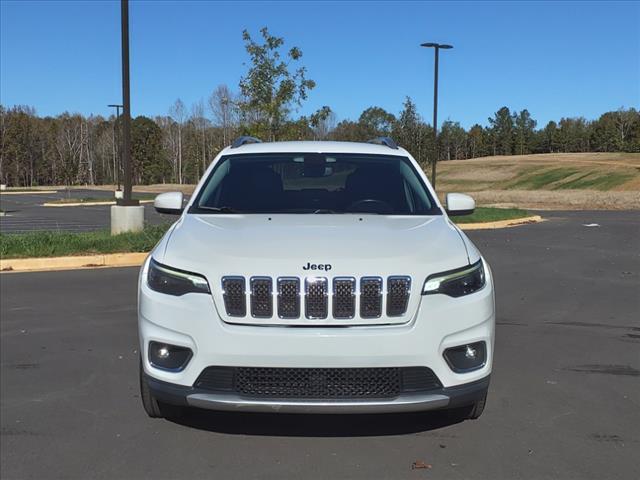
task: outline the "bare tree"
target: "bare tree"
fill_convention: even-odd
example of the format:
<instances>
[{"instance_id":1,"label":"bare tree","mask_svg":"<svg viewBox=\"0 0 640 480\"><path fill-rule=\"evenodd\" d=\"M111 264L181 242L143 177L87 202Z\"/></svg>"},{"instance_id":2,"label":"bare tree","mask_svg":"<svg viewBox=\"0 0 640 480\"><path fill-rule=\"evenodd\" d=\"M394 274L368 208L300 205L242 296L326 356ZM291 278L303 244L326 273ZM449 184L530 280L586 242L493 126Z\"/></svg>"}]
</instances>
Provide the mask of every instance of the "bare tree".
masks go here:
<instances>
[{"instance_id":1,"label":"bare tree","mask_svg":"<svg viewBox=\"0 0 640 480\"><path fill-rule=\"evenodd\" d=\"M636 120L637 112L632 108L626 110L622 106L615 114L615 119L616 127L620 136L619 140L621 146L623 146Z\"/></svg>"},{"instance_id":2,"label":"bare tree","mask_svg":"<svg viewBox=\"0 0 640 480\"><path fill-rule=\"evenodd\" d=\"M204 111L205 110L204 101L201 99L192 106L192 119L199 131L201 162L202 172L206 171L206 132L207 122Z\"/></svg>"},{"instance_id":3,"label":"bare tree","mask_svg":"<svg viewBox=\"0 0 640 480\"><path fill-rule=\"evenodd\" d=\"M182 169L182 131L185 119L185 104L178 98L170 110L170 115L177 125L177 178L179 184L183 184Z\"/></svg>"},{"instance_id":4,"label":"bare tree","mask_svg":"<svg viewBox=\"0 0 640 480\"><path fill-rule=\"evenodd\" d=\"M238 117L238 102L235 94L225 85L218 85L209 98L209 107L212 113L214 122L216 125L221 127L222 131L223 147L230 143L231 131L237 123Z\"/></svg>"}]
</instances>

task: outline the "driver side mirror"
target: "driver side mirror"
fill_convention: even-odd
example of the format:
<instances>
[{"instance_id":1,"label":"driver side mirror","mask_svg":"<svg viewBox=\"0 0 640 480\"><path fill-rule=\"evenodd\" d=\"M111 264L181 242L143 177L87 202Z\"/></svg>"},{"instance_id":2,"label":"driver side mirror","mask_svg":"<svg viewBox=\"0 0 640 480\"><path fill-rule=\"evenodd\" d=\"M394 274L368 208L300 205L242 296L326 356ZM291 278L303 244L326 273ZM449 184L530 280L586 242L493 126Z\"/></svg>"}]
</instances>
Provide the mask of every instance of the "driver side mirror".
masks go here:
<instances>
[{"instance_id":1,"label":"driver side mirror","mask_svg":"<svg viewBox=\"0 0 640 480\"><path fill-rule=\"evenodd\" d=\"M183 194L180 192L168 192L157 195L154 201L154 207L157 212L167 214L180 215L183 210Z\"/></svg>"},{"instance_id":2,"label":"driver side mirror","mask_svg":"<svg viewBox=\"0 0 640 480\"><path fill-rule=\"evenodd\" d=\"M446 210L449 216L459 216L472 214L475 209L475 201L471 196L459 193L450 193L446 195Z\"/></svg>"}]
</instances>

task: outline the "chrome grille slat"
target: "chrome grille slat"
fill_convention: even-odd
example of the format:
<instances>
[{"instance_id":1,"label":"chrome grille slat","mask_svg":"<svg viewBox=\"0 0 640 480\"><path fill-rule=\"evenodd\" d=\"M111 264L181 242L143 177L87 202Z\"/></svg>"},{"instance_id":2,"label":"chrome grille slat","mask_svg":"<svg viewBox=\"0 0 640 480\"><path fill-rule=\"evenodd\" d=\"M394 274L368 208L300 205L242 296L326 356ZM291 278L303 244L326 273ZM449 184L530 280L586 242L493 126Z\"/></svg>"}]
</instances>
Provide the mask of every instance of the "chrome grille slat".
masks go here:
<instances>
[{"instance_id":1,"label":"chrome grille slat","mask_svg":"<svg viewBox=\"0 0 640 480\"><path fill-rule=\"evenodd\" d=\"M251 277L250 282L251 293L250 295L251 315L256 318L269 318L273 316L273 304L272 281L270 277Z\"/></svg>"},{"instance_id":2,"label":"chrome grille slat","mask_svg":"<svg viewBox=\"0 0 640 480\"><path fill-rule=\"evenodd\" d=\"M339 319L350 319L355 317L355 278L351 277L337 277L333 279L333 317Z\"/></svg>"},{"instance_id":3,"label":"chrome grille slat","mask_svg":"<svg viewBox=\"0 0 640 480\"><path fill-rule=\"evenodd\" d=\"M326 278L322 277L313 277L305 279L305 316L309 319L326 319L328 314L328 283Z\"/></svg>"},{"instance_id":4,"label":"chrome grille slat","mask_svg":"<svg viewBox=\"0 0 640 480\"><path fill-rule=\"evenodd\" d=\"M244 277L238 276L228 276L222 278L222 290L225 308L227 315L233 317L242 317L246 316L246 302L245 281Z\"/></svg>"},{"instance_id":5,"label":"chrome grille slat","mask_svg":"<svg viewBox=\"0 0 640 480\"><path fill-rule=\"evenodd\" d=\"M382 279L379 277L363 277L360 282L360 316L363 318L377 318L381 316L382 312Z\"/></svg>"},{"instance_id":6,"label":"chrome grille slat","mask_svg":"<svg viewBox=\"0 0 640 480\"><path fill-rule=\"evenodd\" d=\"M392 276L387 279L387 287L386 312L388 317L401 316L406 313L410 294L411 280L409 276Z\"/></svg>"},{"instance_id":7,"label":"chrome grille slat","mask_svg":"<svg viewBox=\"0 0 640 480\"><path fill-rule=\"evenodd\" d=\"M278 316L283 319L297 319L300 315L300 279L293 277L280 277L277 281L278 294L277 303Z\"/></svg>"},{"instance_id":8,"label":"chrome grille slat","mask_svg":"<svg viewBox=\"0 0 640 480\"><path fill-rule=\"evenodd\" d=\"M330 279L323 277L281 277L255 276L251 277L235 276L222 276L222 296L227 317L246 317L248 313L255 319L270 319L275 317L285 320L294 320L302 318L324 320L330 317L339 320L359 319L361 324L362 320L380 318L384 315L390 318L404 316L407 312L411 295L411 277L398 275L384 278L371 276L358 278L351 277L334 277ZM329 308L329 296L331 296L331 312ZM304 294L301 286L304 280ZM302 303L304 299L304 313Z\"/></svg>"}]
</instances>

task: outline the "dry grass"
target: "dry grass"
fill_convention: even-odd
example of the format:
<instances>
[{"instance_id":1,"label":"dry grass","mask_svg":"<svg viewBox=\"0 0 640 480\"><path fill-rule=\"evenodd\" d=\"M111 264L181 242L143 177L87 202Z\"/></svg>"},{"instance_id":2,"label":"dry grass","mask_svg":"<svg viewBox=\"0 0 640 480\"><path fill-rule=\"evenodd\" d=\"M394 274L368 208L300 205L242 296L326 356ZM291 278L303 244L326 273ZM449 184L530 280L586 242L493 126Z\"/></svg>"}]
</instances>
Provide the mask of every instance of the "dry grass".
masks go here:
<instances>
[{"instance_id":1,"label":"dry grass","mask_svg":"<svg viewBox=\"0 0 640 480\"><path fill-rule=\"evenodd\" d=\"M458 161L443 162L439 164L438 190L444 193L454 191L471 192L479 204L534 209L640 209L640 153L572 153L568 154L545 154L514 156L497 156Z\"/></svg>"}]
</instances>

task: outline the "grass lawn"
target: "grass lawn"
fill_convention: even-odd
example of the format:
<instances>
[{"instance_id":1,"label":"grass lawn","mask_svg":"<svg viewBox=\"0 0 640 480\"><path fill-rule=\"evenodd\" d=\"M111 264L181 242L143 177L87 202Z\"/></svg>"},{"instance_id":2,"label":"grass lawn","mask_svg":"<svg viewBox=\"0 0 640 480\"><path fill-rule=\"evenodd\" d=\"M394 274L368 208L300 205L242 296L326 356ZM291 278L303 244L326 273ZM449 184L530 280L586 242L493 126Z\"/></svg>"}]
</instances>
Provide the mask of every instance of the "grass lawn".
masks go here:
<instances>
[{"instance_id":1,"label":"grass lawn","mask_svg":"<svg viewBox=\"0 0 640 480\"><path fill-rule=\"evenodd\" d=\"M76 233L51 231L44 231L14 234L0 234L0 259L48 257L134 252L148 252L155 246L170 225L147 225L143 232L122 234L115 236L111 236L109 231L104 230L100 231ZM477 223L526 217L530 214L526 210L478 207L472 215L451 218L457 223Z\"/></svg>"},{"instance_id":2,"label":"grass lawn","mask_svg":"<svg viewBox=\"0 0 640 480\"><path fill-rule=\"evenodd\" d=\"M46 203L53 204L83 203L103 203L107 204L116 202L115 196L114 198L100 197L85 197L83 198L66 198L55 200L49 201ZM139 200L151 200L155 199L156 195L154 194L134 194L132 198Z\"/></svg>"},{"instance_id":3,"label":"grass lawn","mask_svg":"<svg viewBox=\"0 0 640 480\"><path fill-rule=\"evenodd\" d=\"M148 252L154 247L168 228L169 224L162 225L146 226L143 232L135 233L127 233L111 236L109 231L84 232L80 233L60 232L33 232L17 234L0 234L0 259L18 258L47 257L133 252Z\"/></svg>"},{"instance_id":4,"label":"grass lawn","mask_svg":"<svg viewBox=\"0 0 640 480\"><path fill-rule=\"evenodd\" d=\"M530 216L531 214L525 210L514 208L477 207L473 214L465 216L451 217L454 222L458 224L491 222L495 221L515 219Z\"/></svg>"}]
</instances>

